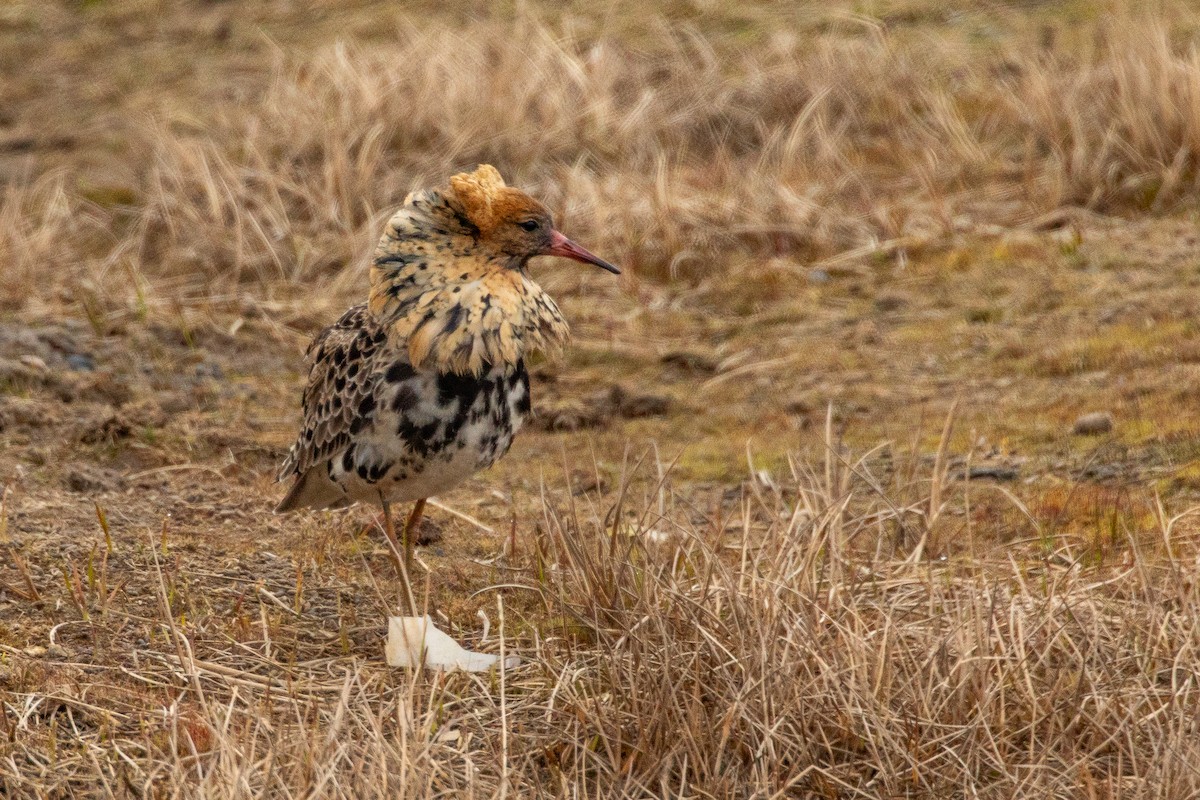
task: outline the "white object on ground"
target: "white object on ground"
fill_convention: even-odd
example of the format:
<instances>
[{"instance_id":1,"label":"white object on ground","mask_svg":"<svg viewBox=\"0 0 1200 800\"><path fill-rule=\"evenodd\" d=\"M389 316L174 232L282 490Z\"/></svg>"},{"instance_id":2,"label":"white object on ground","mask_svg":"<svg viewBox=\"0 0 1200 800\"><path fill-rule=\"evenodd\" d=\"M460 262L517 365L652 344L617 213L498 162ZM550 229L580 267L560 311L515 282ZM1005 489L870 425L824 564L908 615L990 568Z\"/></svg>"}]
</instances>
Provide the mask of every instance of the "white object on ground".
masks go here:
<instances>
[{"instance_id":1,"label":"white object on ground","mask_svg":"<svg viewBox=\"0 0 1200 800\"><path fill-rule=\"evenodd\" d=\"M424 650L424 665L431 669L442 671L464 670L470 672L484 672L499 664L499 656L466 650L434 625L429 616L419 617L389 617L388 639L385 646L386 661L389 666L414 668L422 662L421 655ZM519 665L519 658L511 654L505 661L506 669Z\"/></svg>"}]
</instances>

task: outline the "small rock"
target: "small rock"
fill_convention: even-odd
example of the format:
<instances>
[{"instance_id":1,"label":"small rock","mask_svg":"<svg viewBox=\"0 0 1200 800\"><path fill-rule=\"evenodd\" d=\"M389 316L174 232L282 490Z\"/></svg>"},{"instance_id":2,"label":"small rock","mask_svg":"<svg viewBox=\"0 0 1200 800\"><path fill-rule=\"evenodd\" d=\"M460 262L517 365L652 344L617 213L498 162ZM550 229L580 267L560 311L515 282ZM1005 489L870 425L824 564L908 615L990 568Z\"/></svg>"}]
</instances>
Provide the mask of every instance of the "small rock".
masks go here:
<instances>
[{"instance_id":1,"label":"small rock","mask_svg":"<svg viewBox=\"0 0 1200 800\"><path fill-rule=\"evenodd\" d=\"M787 402L784 406L785 413L795 416L806 416L812 414L817 410L817 406L809 399L802 398Z\"/></svg>"},{"instance_id":2,"label":"small rock","mask_svg":"<svg viewBox=\"0 0 1200 800\"><path fill-rule=\"evenodd\" d=\"M427 546L441 541L444 535L441 525L434 521L427 518L422 518L417 533L415 544L419 546Z\"/></svg>"},{"instance_id":3,"label":"small rock","mask_svg":"<svg viewBox=\"0 0 1200 800\"><path fill-rule=\"evenodd\" d=\"M43 358L36 355L26 354L19 357L20 362L26 366L40 373L44 373L48 371L48 366Z\"/></svg>"},{"instance_id":4,"label":"small rock","mask_svg":"<svg viewBox=\"0 0 1200 800\"><path fill-rule=\"evenodd\" d=\"M830 279L830 273L825 270L819 269L813 269L808 272L807 278L810 283L821 284L827 283Z\"/></svg>"},{"instance_id":5,"label":"small rock","mask_svg":"<svg viewBox=\"0 0 1200 800\"><path fill-rule=\"evenodd\" d=\"M206 361L196 366L195 371L196 377L201 378L209 378L216 381L221 381L225 379L225 374L222 368L218 363Z\"/></svg>"},{"instance_id":6,"label":"small rock","mask_svg":"<svg viewBox=\"0 0 1200 800\"><path fill-rule=\"evenodd\" d=\"M665 354L660 360L662 364L676 367L687 371L705 374L711 374L716 372L718 364L716 360L698 353L682 351L676 351Z\"/></svg>"},{"instance_id":7,"label":"small rock","mask_svg":"<svg viewBox=\"0 0 1200 800\"><path fill-rule=\"evenodd\" d=\"M1119 478L1131 474L1131 470L1127 469L1122 463L1111 463L1109 464L1090 464L1078 473L1079 478L1088 480L1099 481L1104 481Z\"/></svg>"},{"instance_id":8,"label":"small rock","mask_svg":"<svg viewBox=\"0 0 1200 800\"><path fill-rule=\"evenodd\" d=\"M66 363L71 370L75 371L92 372L95 368L95 363L93 358L89 355L77 353L72 353L66 357Z\"/></svg>"},{"instance_id":9,"label":"small rock","mask_svg":"<svg viewBox=\"0 0 1200 800\"><path fill-rule=\"evenodd\" d=\"M628 393L624 388L615 384L608 391L606 398L595 398L598 404L607 404L609 408L622 418L635 418L664 415L669 411L670 401L666 397L654 395L636 395Z\"/></svg>"},{"instance_id":10,"label":"small rock","mask_svg":"<svg viewBox=\"0 0 1200 800\"><path fill-rule=\"evenodd\" d=\"M1075 420L1072 430L1072 435L1098 435L1112 431L1114 424L1113 416L1107 412L1092 412L1081 416Z\"/></svg>"},{"instance_id":11,"label":"small rock","mask_svg":"<svg viewBox=\"0 0 1200 800\"><path fill-rule=\"evenodd\" d=\"M1020 473L1016 467L1004 465L978 465L970 468L967 472L959 474L958 479L976 480L987 479L1003 482L1015 480Z\"/></svg>"},{"instance_id":12,"label":"small rock","mask_svg":"<svg viewBox=\"0 0 1200 800\"><path fill-rule=\"evenodd\" d=\"M565 401L553 405L541 406L536 410L532 421L535 426L542 430L554 432L559 431L574 431L601 426L606 422L605 417L595 412L577 401Z\"/></svg>"},{"instance_id":13,"label":"small rock","mask_svg":"<svg viewBox=\"0 0 1200 800\"><path fill-rule=\"evenodd\" d=\"M65 476L65 482L68 489L74 492L87 493L113 490L121 487L124 483L124 477L114 471L97 466L80 464L70 467Z\"/></svg>"},{"instance_id":14,"label":"small rock","mask_svg":"<svg viewBox=\"0 0 1200 800\"><path fill-rule=\"evenodd\" d=\"M875 300L874 305L876 309L881 312L888 312L898 310L906 306L907 302L903 297L892 295L881 295Z\"/></svg>"},{"instance_id":15,"label":"small rock","mask_svg":"<svg viewBox=\"0 0 1200 800\"><path fill-rule=\"evenodd\" d=\"M628 419L655 416L661 416L667 414L669 409L669 400L665 397L653 395L639 395L626 398L620 405L618 409L621 416Z\"/></svg>"}]
</instances>

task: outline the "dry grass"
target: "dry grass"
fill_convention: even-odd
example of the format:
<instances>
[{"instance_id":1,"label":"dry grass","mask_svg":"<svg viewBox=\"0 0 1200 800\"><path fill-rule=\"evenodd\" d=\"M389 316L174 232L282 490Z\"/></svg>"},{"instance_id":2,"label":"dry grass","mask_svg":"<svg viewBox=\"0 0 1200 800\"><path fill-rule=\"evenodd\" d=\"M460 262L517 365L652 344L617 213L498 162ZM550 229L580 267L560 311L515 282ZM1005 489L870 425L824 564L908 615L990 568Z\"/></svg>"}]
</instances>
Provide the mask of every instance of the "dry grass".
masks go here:
<instances>
[{"instance_id":1,"label":"dry grass","mask_svg":"<svg viewBox=\"0 0 1200 800\"><path fill-rule=\"evenodd\" d=\"M782 29L759 35L754 46L650 17L651 45L529 11L510 21L479 21L451 30L402 22L384 44L339 43L310 55L275 55L271 78L244 102L219 104L210 112L172 107L133 135L132 148L151 155L142 186L105 213L135 218L105 253L92 238L61 229L63 220L85 213L87 202L69 192L10 190L3 203L0 252L31 253L22 228L32 201L41 236L67 256L107 264L126 257L152 281L203 277L210 291L224 292L232 280L255 280L260 287L330 280L369 251L380 218L410 190L474 162L494 162L515 180L540 192L578 233L646 279L701 278L769 256L795 260L888 253L983 225L1017 226L1068 204L1108 210L1164 209L1195 198L1200 120L1194 114L1200 67L1191 46L1175 43L1193 19L1179 10L1153 15L1132 10L1105 16L1081 30L1043 28L1040 44L1016 11L997 21L1007 33L980 47L949 33L936 45L864 18L838 22L821 32ZM335 285L356 286L356 274Z\"/></svg>"},{"instance_id":2,"label":"dry grass","mask_svg":"<svg viewBox=\"0 0 1200 800\"><path fill-rule=\"evenodd\" d=\"M1185 246L1154 284L1154 265L1111 271L1079 233L1031 242L1029 233L1108 215L1154 220L1194 208L1200 176L1200 62L1190 38L1197 21L1187 6L1048 12L1030 5L955 15L916 0L877 14L676 9L554 12L535 4L485 18L369 14L371 34L247 50L255 68L212 89L202 68L184 87L130 75L155 100L117 124L113 153L120 179L90 184L76 163L42 155L0 182L0 311L13 320L84 319L99 343L126 347L127 373L54 383L32 363L0 358L0 442L18 454L0 473L13 488L0 505L0 780L10 796L350 797L1187 798L1198 796L1199 548L1187 500L1197 481L1188 364L1196 360ZM571 234L627 269L626 296L572 297L572 278L549 276L581 331L576 368L539 375L539 389L571 402L614 382L662 381L672 411L657 429L642 418L575 436L566 472L577 484L587 442L617 488L530 487L531 470L489 479L509 503L438 568L431 604L463 641L522 654L520 668L487 676L404 674L382 668L383 592L368 576L385 562L349 515L279 523L259 509L273 458L291 431L299 343L363 290L363 267L384 215L410 190L484 160L546 199ZM1182 496L1071 480L1105 452L1049 440L1058 467L1011 489L959 482L976 446L1005 459L1083 410L1080 386L1108 382L1129 417L1146 407L1174 426L1145 472ZM97 527L62 495L60 463L106 463L130 482ZM854 461L831 431L804 439L815 464L790 451L799 431L820 426L827 398L839 396L839 426L866 416L914 452L888 446ZM681 455L679 468L712 481L689 485L649 456L621 472L623 447L662 435L683 446L710 427L721 441ZM966 391L981 399L969 426L927 436L916 417ZM744 435L765 437L772 456L735 475ZM68 411L99 419L100 438L80 438ZM1120 298L1106 323L1091 320L1099 296ZM166 3L169 20L222 12ZM103 3L90 21L137 26ZM138 482L195 475L186 492ZM492 634L472 640L481 602ZM92 51L61 72L77 81ZM197 64L226 63L198 46ZM759 469L788 463L787 479Z\"/></svg>"},{"instance_id":3,"label":"dry grass","mask_svg":"<svg viewBox=\"0 0 1200 800\"><path fill-rule=\"evenodd\" d=\"M57 797L89 789L129 796L550 797L1015 797L1186 798L1200 791L1194 708L1200 688L1193 666L1200 637L1197 539L1160 508L1146 526L1114 528L1111 557L1099 556L1086 536L1044 534L997 557L922 561L913 545L939 533L970 537L970 497L990 490L945 480L941 464L923 470L914 462L880 475L832 442L827 460L813 469L798 465L783 486L759 474L734 503L703 511L635 464L615 496L616 516L595 496L545 491L542 523L518 539L490 602L493 633L481 646L523 655L522 667L485 676L420 674L400 681L374 660L335 654L358 635L337 597L363 591L342 581L333 563L300 561L301 580L269 571L210 598L193 587L212 566L168 550L166 537L93 548L87 562L62 568L81 616L51 632L56 657L79 677L5 694L2 721L9 743L0 771L10 793ZM46 656L4 647L8 672L31 680ZM128 576L120 600L108 596L109 567ZM70 652L92 652L104 668L71 663Z\"/></svg>"},{"instance_id":4,"label":"dry grass","mask_svg":"<svg viewBox=\"0 0 1200 800\"><path fill-rule=\"evenodd\" d=\"M1161 208L1193 193L1200 120L1189 114L1200 73L1194 52L1174 49L1168 21L1131 12L1128 18L1098 24L1092 32L1101 43L1088 52L1011 52L906 41L870 24L815 37L779 34L748 50L654 21L660 33L653 50L636 50L604 34L587 38L532 16L508 25L477 23L460 30L403 29L394 44L367 48L342 44L295 63L284 60L260 102L218 120L200 138L160 131L147 214L170 231L168 241L217 275L297 280L327 275L360 254L384 211L408 190L464 165L489 161L540 193L586 236L645 278L702 277L745 258L783 256L803 261L901 240L945 237L967 224L1015 225L1064 205Z\"/></svg>"}]
</instances>

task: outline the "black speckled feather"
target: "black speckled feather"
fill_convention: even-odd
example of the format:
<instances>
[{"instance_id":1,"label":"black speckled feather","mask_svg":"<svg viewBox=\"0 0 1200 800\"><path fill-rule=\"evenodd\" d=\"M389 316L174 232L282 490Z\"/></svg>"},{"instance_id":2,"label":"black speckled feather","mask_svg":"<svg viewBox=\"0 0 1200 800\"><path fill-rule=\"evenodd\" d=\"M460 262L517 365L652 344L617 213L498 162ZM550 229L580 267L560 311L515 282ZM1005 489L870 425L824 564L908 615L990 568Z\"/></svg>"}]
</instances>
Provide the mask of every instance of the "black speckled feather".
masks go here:
<instances>
[{"instance_id":1,"label":"black speckled feather","mask_svg":"<svg viewBox=\"0 0 1200 800\"><path fill-rule=\"evenodd\" d=\"M318 336L308 350L309 376L302 403L304 414L302 429L279 472L279 481L295 476L295 484L276 510L287 511L302 507L329 508L369 499L410 500L450 488L474 472L490 465L505 453L530 409L528 374L523 363L492 366L479 376L412 367L403 347L389 346L386 330L364 306L356 306Z\"/></svg>"},{"instance_id":2,"label":"black speckled feather","mask_svg":"<svg viewBox=\"0 0 1200 800\"><path fill-rule=\"evenodd\" d=\"M277 481L300 474L344 451L351 438L363 424L360 412L365 401L372 400L378 380L374 367L376 353L386 340L386 330L375 321L364 305L351 307L334 325L322 331L309 346L306 356L310 371L302 400L304 416L302 429L281 467Z\"/></svg>"}]
</instances>

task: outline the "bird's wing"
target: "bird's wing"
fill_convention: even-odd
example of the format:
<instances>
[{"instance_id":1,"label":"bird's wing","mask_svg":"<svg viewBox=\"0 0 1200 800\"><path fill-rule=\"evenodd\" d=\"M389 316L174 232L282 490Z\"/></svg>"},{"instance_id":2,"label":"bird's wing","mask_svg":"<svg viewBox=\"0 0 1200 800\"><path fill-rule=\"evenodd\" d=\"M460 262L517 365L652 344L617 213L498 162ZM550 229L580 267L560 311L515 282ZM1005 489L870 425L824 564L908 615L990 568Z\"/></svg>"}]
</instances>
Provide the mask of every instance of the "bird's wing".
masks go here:
<instances>
[{"instance_id":1,"label":"bird's wing","mask_svg":"<svg viewBox=\"0 0 1200 800\"><path fill-rule=\"evenodd\" d=\"M356 420L365 402L371 409L378 379L374 366L375 357L386 339L386 332L363 304L350 309L333 325L322 331L309 346L306 357L309 364L309 376L302 400L303 422L300 434L281 466L277 479L283 480L293 475L303 475L314 466L322 464L341 453L350 442Z\"/></svg>"}]
</instances>

